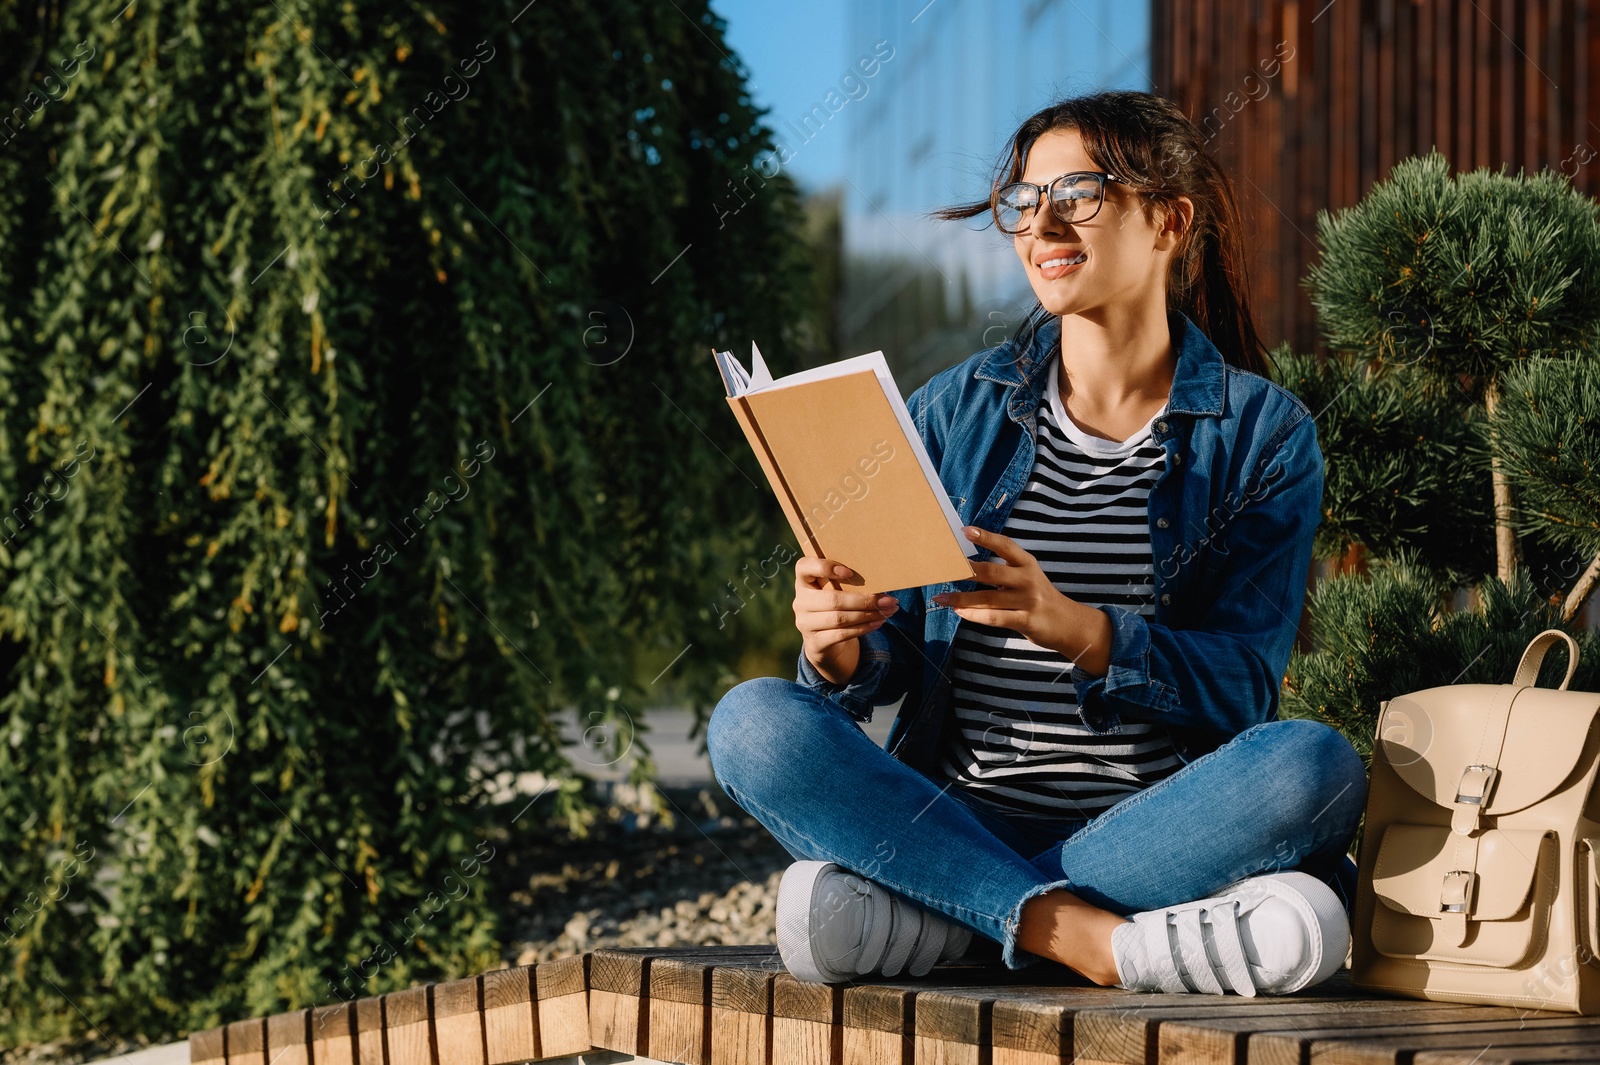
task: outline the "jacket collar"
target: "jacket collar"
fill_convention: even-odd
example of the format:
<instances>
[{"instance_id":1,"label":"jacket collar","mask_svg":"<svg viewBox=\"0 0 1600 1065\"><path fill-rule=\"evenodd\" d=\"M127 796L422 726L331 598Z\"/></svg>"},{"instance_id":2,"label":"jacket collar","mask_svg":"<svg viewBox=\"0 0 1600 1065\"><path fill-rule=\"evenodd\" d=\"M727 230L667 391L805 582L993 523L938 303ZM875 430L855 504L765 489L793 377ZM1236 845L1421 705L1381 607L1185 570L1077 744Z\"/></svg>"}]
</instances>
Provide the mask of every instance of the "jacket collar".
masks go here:
<instances>
[{"instance_id":1,"label":"jacket collar","mask_svg":"<svg viewBox=\"0 0 1600 1065\"><path fill-rule=\"evenodd\" d=\"M1221 353L1189 317L1176 309L1167 314L1177 358L1168 404L1168 412L1217 415L1222 413L1225 379L1225 361ZM1011 338L993 348L974 371L974 377L1020 387L1011 399L1009 416L1018 420L1039 404L1047 367L1060 339L1060 316L1050 314L1038 328L1020 339Z\"/></svg>"}]
</instances>

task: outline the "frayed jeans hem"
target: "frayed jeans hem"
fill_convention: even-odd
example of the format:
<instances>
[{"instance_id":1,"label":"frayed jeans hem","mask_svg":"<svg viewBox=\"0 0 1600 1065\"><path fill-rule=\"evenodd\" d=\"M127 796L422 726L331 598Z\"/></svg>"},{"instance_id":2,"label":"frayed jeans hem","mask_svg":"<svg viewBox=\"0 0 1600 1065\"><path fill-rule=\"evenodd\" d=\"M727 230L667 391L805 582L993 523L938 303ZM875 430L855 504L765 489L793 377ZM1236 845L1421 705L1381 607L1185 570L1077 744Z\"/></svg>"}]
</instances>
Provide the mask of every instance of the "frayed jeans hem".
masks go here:
<instances>
[{"instance_id":1,"label":"frayed jeans hem","mask_svg":"<svg viewBox=\"0 0 1600 1065\"><path fill-rule=\"evenodd\" d=\"M1040 961L1052 960L1017 947L1015 942L1020 925L1022 910L1028 900L1047 892L1060 889L1071 890L1072 884L1071 880L1060 880L1038 885L1028 890L1007 915L1002 943L1002 961L1007 969L1017 970L1029 967Z\"/></svg>"}]
</instances>

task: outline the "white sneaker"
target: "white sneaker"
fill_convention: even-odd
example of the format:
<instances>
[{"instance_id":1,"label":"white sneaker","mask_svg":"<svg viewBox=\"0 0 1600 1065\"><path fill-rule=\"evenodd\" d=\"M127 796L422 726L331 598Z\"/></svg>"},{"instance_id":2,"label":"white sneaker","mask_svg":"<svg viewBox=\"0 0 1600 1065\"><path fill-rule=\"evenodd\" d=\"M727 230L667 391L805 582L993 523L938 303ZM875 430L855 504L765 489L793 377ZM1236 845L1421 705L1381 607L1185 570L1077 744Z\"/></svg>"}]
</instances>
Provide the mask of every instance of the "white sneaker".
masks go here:
<instances>
[{"instance_id":1,"label":"white sneaker","mask_svg":"<svg viewBox=\"0 0 1600 1065\"><path fill-rule=\"evenodd\" d=\"M1324 980L1343 964L1351 939L1347 915L1336 893L1323 881L1300 871L1284 871L1241 879L1218 896L1137 914L1113 931L1112 947L1121 987L1131 990L1222 994L1230 989L1244 996L1291 993Z\"/></svg>"},{"instance_id":2,"label":"white sneaker","mask_svg":"<svg viewBox=\"0 0 1600 1065\"><path fill-rule=\"evenodd\" d=\"M960 958L971 942L971 929L922 908L884 887L831 862L804 860L789 865L780 881L777 903L777 936L780 955L788 971L799 980L821 983L846 982L864 974L898 975L904 966L911 977L925 976L938 961Z\"/></svg>"}]
</instances>

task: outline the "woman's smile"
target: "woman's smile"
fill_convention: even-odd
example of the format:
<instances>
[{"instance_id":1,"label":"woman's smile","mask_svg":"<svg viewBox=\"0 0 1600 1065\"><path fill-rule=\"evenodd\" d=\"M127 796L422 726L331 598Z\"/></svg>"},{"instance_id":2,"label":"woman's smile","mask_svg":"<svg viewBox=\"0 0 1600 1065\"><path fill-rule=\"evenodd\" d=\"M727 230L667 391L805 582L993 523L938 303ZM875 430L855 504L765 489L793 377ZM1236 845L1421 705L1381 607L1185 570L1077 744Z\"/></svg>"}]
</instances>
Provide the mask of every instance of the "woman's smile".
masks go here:
<instances>
[{"instance_id":1,"label":"woman's smile","mask_svg":"<svg viewBox=\"0 0 1600 1065\"><path fill-rule=\"evenodd\" d=\"M1076 252L1060 251L1042 252L1043 258L1036 260L1036 267L1044 280L1055 280L1077 270L1086 262L1088 255L1087 248Z\"/></svg>"}]
</instances>

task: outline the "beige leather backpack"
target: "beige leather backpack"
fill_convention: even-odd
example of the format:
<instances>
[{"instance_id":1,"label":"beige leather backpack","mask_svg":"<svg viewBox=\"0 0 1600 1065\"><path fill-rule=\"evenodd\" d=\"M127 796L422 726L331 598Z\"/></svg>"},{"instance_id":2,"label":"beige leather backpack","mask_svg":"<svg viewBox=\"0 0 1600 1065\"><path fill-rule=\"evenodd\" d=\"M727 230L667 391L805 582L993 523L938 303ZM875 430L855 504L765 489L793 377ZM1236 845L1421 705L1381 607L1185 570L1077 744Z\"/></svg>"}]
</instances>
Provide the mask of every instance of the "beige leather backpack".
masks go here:
<instances>
[{"instance_id":1,"label":"beige leather backpack","mask_svg":"<svg viewBox=\"0 0 1600 1065\"><path fill-rule=\"evenodd\" d=\"M1600 755L1600 693L1566 690L1580 657L1576 642L1560 629L1547 629L1529 642L1510 684L1461 684L1429 688L1383 701L1374 744L1353 922L1351 983L1359 988L1420 998L1600 1013L1600 798L1594 794ZM1558 638L1568 644L1569 666L1558 690L1533 686L1546 651Z\"/></svg>"}]
</instances>

